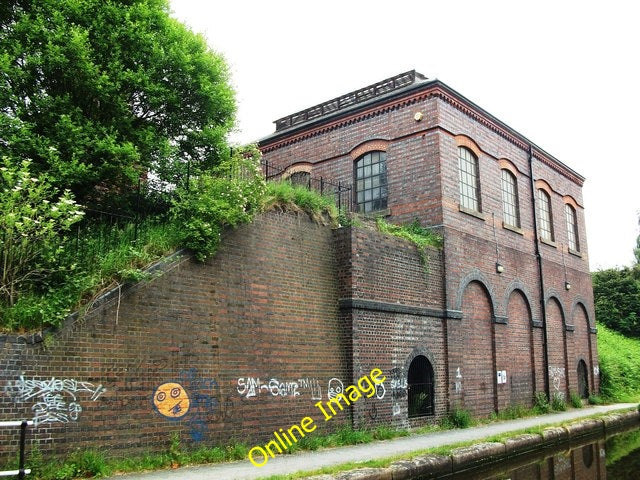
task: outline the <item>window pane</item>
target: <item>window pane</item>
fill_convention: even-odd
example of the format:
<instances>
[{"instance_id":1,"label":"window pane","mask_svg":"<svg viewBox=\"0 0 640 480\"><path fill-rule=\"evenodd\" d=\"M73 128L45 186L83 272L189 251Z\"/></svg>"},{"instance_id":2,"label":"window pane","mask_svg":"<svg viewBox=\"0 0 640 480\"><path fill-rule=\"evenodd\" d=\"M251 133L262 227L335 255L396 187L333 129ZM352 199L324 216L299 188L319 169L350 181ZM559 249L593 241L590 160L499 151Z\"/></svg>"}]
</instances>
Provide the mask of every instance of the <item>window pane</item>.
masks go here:
<instances>
[{"instance_id":1,"label":"window pane","mask_svg":"<svg viewBox=\"0 0 640 480\"><path fill-rule=\"evenodd\" d=\"M520 222L517 189L517 182L515 177L512 173L505 169L503 169L501 173L502 177L502 189L503 211L503 220L505 224L516 227L520 227Z\"/></svg>"},{"instance_id":2,"label":"window pane","mask_svg":"<svg viewBox=\"0 0 640 480\"><path fill-rule=\"evenodd\" d=\"M540 225L539 224L540 235L542 238L550 241L554 240L552 224L552 217L550 197L544 190L540 189L538 191Z\"/></svg>"},{"instance_id":3,"label":"window pane","mask_svg":"<svg viewBox=\"0 0 640 480\"><path fill-rule=\"evenodd\" d=\"M355 163L356 169L356 197L359 211L366 212L383 209L387 207L387 197L386 156L386 152L371 152L366 154Z\"/></svg>"},{"instance_id":4,"label":"window pane","mask_svg":"<svg viewBox=\"0 0 640 480\"><path fill-rule=\"evenodd\" d=\"M466 208L473 210L480 211L478 191L477 158L467 149L459 146L458 151L459 159L459 179L460 205Z\"/></svg>"}]
</instances>

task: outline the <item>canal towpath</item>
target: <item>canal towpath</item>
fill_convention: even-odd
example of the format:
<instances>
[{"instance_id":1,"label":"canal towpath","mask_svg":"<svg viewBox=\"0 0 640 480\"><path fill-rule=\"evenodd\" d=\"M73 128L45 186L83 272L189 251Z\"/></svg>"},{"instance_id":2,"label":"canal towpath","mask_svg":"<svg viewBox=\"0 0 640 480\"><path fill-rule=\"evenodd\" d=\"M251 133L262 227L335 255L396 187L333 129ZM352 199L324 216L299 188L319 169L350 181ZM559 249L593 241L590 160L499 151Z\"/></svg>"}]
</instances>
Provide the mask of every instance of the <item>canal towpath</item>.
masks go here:
<instances>
[{"instance_id":1,"label":"canal towpath","mask_svg":"<svg viewBox=\"0 0 640 480\"><path fill-rule=\"evenodd\" d=\"M312 471L325 467L338 465L350 462L362 462L374 459L381 459L415 451L458 443L482 439L491 436L548 424L571 421L597 414L606 413L638 406L635 404L614 404L587 407L568 411L498 422L466 429L458 429L421 434L364 444L311 451L303 451L292 454L278 455L261 468L256 467L247 460L210 465L204 465L134 474L119 475L111 478L117 480L250 480L304 471Z\"/></svg>"}]
</instances>

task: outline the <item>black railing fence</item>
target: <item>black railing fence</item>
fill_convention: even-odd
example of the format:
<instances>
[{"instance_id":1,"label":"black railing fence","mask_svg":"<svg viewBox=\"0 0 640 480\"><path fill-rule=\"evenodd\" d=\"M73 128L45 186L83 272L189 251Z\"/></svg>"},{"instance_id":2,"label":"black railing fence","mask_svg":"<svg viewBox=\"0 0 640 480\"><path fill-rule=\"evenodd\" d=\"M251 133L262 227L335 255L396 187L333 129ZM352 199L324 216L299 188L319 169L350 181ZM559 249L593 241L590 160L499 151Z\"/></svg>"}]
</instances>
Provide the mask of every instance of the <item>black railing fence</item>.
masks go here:
<instances>
[{"instance_id":1,"label":"black railing fence","mask_svg":"<svg viewBox=\"0 0 640 480\"><path fill-rule=\"evenodd\" d=\"M114 246L125 244L135 248L139 244L145 244L151 231L157 233L158 225L167 224L172 201L176 195L175 189L170 186L149 180L141 180L138 185L127 194L120 195L122 206L93 204L85 205L85 218L73 226L66 239L64 255L68 255L77 261L90 261L113 249ZM265 160L261 160L261 166L264 177L267 181L287 180L294 184L300 185L324 195L333 197L335 203L339 210L353 211L353 202L352 185L320 176L314 176L306 172L299 172L289 175L286 169L273 164ZM251 174L242 168L230 174L243 177Z\"/></svg>"},{"instance_id":2,"label":"black railing fence","mask_svg":"<svg viewBox=\"0 0 640 480\"><path fill-rule=\"evenodd\" d=\"M261 163L264 175L267 181L271 181L288 180L293 184L302 186L315 191L323 195L330 196L334 198L335 203L339 210L354 211L353 202L352 184L325 178L321 176L314 177L308 172L299 171L290 174L287 169L273 164L263 159Z\"/></svg>"}]
</instances>

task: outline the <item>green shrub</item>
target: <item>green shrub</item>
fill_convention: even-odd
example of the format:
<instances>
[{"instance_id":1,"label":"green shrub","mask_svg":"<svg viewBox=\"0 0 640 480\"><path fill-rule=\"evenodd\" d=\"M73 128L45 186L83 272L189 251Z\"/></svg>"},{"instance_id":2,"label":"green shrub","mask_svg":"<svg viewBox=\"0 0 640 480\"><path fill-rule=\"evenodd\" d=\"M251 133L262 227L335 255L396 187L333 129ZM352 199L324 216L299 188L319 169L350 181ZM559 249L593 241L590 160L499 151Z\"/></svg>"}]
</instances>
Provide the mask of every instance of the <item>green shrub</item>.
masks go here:
<instances>
[{"instance_id":1,"label":"green shrub","mask_svg":"<svg viewBox=\"0 0 640 480\"><path fill-rule=\"evenodd\" d=\"M551 406L553 410L558 411L566 411L567 407L564 395L561 393L557 392L552 395L552 397Z\"/></svg>"},{"instance_id":2,"label":"green shrub","mask_svg":"<svg viewBox=\"0 0 640 480\"><path fill-rule=\"evenodd\" d=\"M266 188L260 166L260 155L255 147L247 147L243 149L236 149L232 158L222 162L210 172L202 173L186 188L179 191L171 209L172 216L181 226L183 233L182 244L193 251L198 260L203 261L215 252L219 244L222 231L226 226L235 227L240 224L250 222L261 207Z\"/></svg>"},{"instance_id":3,"label":"green shrub","mask_svg":"<svg viewBox=\"0 0 640 480\"><path fill-rule=\"evenodd\" d=\"M600 393L605 398L620 402L636 402L640 397L640 357L640 339L626 337L612 330L601 323L598 327L598 346L600 374Z\"/></svg>"},{"instance_id":4,"label":"green shrub","mask_svg":"<svg viewBox=\"0 0 640 480\"><path fill-rule=\"evenodd\" d=\"M578 394L574 392L570 392L570 402L573 408L582 408L583 406L582 399Z\"/></svg>"},{"instance_id":5,"label":"green shrub","mask_svg":"<svg viewBox=\"0 0 640 480\"><path fill-rule=\"evenodd\" d=\"M551 412L551 406L549 403L547 396L545 392L536 392L534 396L534 409L537 413L541 414L545 414Z\"/></svg>"},{"instance_id":6,"label":"green shrub","mask_svg":"<svg viewBox=\"0 0 640 480\"><path fill-rule=\"evenodd\" d=\"M592 394L588 397L588 400L589 404L594 405L600 405L604 403L604 401L600 395Z\"/></svg>"},{"instance_id":7,"label":"green shrub","mask_svg":"<svg viewBox=\"0 0 640 480\"><path fill-rule=\"evenodd\" d=\"M455 428L467 428L472 425L472 417L470 411L459 407L455 407L449 411L448 415L441 420L441 426L448 429Z\"/></svg>"},{"instance_id":8,"label":"green shrub","mask_svg":"<svg viewBox=\"0 0 640 480\"><path fill-rule=\"evenodd\" d=\"M58 196L49 184L46 175L33 175L30 161L24 161L18 164L3 156L0 169L0 232L0 300L5 304L10 306L16 303L22 293L40 287L45 279L66 267L57 261L62 253L59 237L84 216L80 206L76 204L71 193L67 190Z\"/></svg>"}]
</instances>

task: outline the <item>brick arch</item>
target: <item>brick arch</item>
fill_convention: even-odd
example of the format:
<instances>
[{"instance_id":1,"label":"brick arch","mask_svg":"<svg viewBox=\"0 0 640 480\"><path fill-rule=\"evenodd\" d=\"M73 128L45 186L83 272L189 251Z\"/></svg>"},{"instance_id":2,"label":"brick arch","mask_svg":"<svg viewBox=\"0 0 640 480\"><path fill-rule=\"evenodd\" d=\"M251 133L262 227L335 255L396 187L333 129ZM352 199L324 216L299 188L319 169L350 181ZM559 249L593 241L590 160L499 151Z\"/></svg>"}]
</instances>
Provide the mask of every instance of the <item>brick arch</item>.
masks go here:
<instances>
[{"instance_id":1,"label":"brick arch","mask_svg":"<svg viewBox=\"0 0 640 480\"><path fill-rule=\"evenodd\" d=\"M286 168L282 175L282 179L286 179L290 177L295 173L311 173L312 169L312 164L308 162L299 162L291 165Z\"/></svg>"},{"instance_id":2,"label":"brick arch","mask_svg":"<svg viewBox=\"0 0 640 480\"><path fill-rule=\"evenodd\" d=\"M371 139L361 143L353 148L349 153L350 157L354 160L367 153L374 151L387 151L390 141L383 139Z\"/></svg>"},{"instance_id":3,"label":"brick arch","mask_svg":"<svg viewBox=\"0 0 640 480\"><path fill-rule=\"evenodd\" d=\"M479 146L474 140L467 136L462 134L460 135L455 135L454 139L458 147L463 147L468 149L473 152L477 159L482 155L482 150Z\"/></svg>"},{"instance_id":4,"label":"brick arch","mask_svg":"<svg viewBox=\"0 0 640 480\"><path fill-rule=\"evenodd\" d=\"M547 331L547 350L549 385L549 391L551 395L558 394L566 397L569 391L570 371L568 365L567 344L566 318L561 302L556 294L547 294L545 301L546 310L545 327Z\"/></svg>"},{"instance_id":5,"label":"brick arch","mask_svg":"<svg viewBox=\"0 0 640 480\"><path fill-rule=\"evenodd\" d=\"M477 269L475 269L461 280L456 296L455 308L462 311L463 295L468 285L472 282L477 282L481 284L487 292L491 305L491 315L492 321L495 321L496 310L495 296L493 289L489 281L481 271Z\"/></svg>"},{"instance_id":6,"label":"brick arch","mask_svg":"<svg viewBox=\"0 0 640 480\"><path fill-rule=\"evenodd\" d=\"M571 318L575 329L573 337L573 358L575 365L580 359L584 360L587 366L588 380L589 387L593 388L594 384L593 367L594 366L592 349L591 326L589 314L583 299L575 299L571 309Z\"/></svg>"},{"instance_id":7,"label":"brick arch","mask_svg":"<svg viewBox=\"0 0 640 480\"><path fill-rule=\"evenodd\" d=\"M521 176L521 172L520 172L515 164L509 160L504 158L502 158L498 160L499 168L501 169L505 169L511 172L514 176L517 179L520 174Z\"/></svg>"},{"instance_id":8,"label":"brick arch","mask_svg":"<svg viewBox=\"0 0 640 480\"><path fill-rule=\"evenodd\" d=\"M501 408L508 405L518 405L531 406L533 397L535 381L535 362L533 344L533 328L531 304L523 290L519 288L510 289L506 307L507 325L495 325L497 370L507 370L508 384L498 386L498 394Z\"/></svg>"},{"instance_id":9,"label":"brick arch","mask_svg":"<svg viewBox=\"0 0 640 480\"><path fill-rule=\"evenodd\" d=\"M595 323L592 316L586 306L590 303L582 296L577 296L573 301L570 310L570 315L573 320L573 318L577 309L581 307L583 308L587 319L588 327L590 328L595 327Z\"/></svg>"},{"instance_id":10,"label":"brick arch","mask_svg":"<svg viewBox=\"0 0 640 480\"><path fill-rule=\"evenodd\" d=\"M566 311L561 300L560 294L554 289L548 289L545 295L544 301L546 306L549 301L553 299L558 305L560 309L562 315L563 325L566 326L567 324L567 320Z\"/></svg>"},{"instance_id":11,"label":"brick arch","mask_svg":"<svg viewBox=\"0 0 640 480\"><path fill-rule=\"evenodd\" d=\"M530 300L533 296L527 286L522 282L518 280L514 280L506 287L501 307L503 308L503 312L507 313L508 303L510 299L511 295L515 290L519 290L524 297L528 305L530 311L531 317L531 323L534 324L536 323L536 319L534 315L533 307L534 303Z\"/></svg>"},{"instance_id":12,"label":"brick arch","mask_svg":"<svg viewBox=\"0 0 640 480\"><path fill-rule=\"evenodd\" d=\"M460 297L460 308L462 315L460 322L450 329L452 346L455 353L450 360L450 374L455 382L460 382L461 386L460 390L455 392L453 399L458 401L477 416L485 416L498 409L498 400L496 396L496 363L493 315L494 308L491 295L485 284L480 280L478 274L467 278Z\"/></svg>"}]
</instances>

